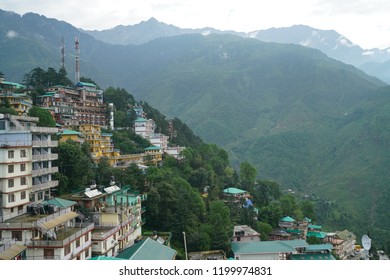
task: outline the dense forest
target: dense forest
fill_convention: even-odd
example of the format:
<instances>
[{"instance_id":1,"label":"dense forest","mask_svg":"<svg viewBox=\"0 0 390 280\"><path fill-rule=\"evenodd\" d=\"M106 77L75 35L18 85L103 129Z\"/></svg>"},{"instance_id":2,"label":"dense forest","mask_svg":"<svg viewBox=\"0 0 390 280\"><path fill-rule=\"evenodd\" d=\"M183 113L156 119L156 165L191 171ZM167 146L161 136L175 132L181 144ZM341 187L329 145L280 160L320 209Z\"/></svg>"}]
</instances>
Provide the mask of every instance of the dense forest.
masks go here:
<instances>
[{"instance_id":1,"label":"dense forest","mask_svg":"<svg viewBox=\"0 0 390 280\"><path fill-rule=\"evenodd\" d=\"M71 141L59 144L57 149L59 173L55 174L60 183L56 195L73 192L86 187L94 180L98 185L108 185L113 175L118 185L130 185L134 191L147 194L146 209L146 222L142 231L160 231L172 233L172 246L179 251L178 259L184 258L183 232L186 233L188 251L222 249L230 255L230 241L234 225L245 224L250 226L261 234L262 240L267 240L270 233L278 224L279 219L288 215L300 221L308 216L314 223L332 217L340 228L328 229L333 231L344 230L345 220L352 218L328 201L314 200L299 193L293 193L276 182L265 180L254 166L247 162L241 162L238 168L233 168L227 152L216 145L203 142L187 125L177 118L170 120L146 102L141 101L137 102L133 96L124 89L110 87L105 90L104 99L105 103L113 103L115 107L115 127L122 129L112 131L115 147L120 149L123 154L139 153L151 143L136 134L131 128L135 117L133 107L141 105L148 118L153 119L157 126L157 131L169 135L172 124L176 132L169 140L171 145L185 146L182 159L178 160L168 155L164 156L162 163L156 166L151 165L144 174L135 164L125 169L117 169L110 166L107 159L103 158L96 164L92 160L87 143L80 145ZM223 190L229 187L235 187L250 192L253 204L248 207L244 207L245 201L238 203L229 203L224 196ZM48 85L58 84L60 75L54 75L43 82ZM33 110L35 117L45 114L38 108ZM52 120L46 115L47 119L41 125L52 125ZM29 84L37 84L36 80L32 79L33 75L25 75L30 77ZM317 243L319 240L309 239L309 243ZM38 96L45 92L35 91ZM39 71L46 74L53 71ZM88 82L96 82L85 77ZM34 68L30 74L38 71ZM380 246L387 250L389 246Z\"/></svg>"}]
</instances>

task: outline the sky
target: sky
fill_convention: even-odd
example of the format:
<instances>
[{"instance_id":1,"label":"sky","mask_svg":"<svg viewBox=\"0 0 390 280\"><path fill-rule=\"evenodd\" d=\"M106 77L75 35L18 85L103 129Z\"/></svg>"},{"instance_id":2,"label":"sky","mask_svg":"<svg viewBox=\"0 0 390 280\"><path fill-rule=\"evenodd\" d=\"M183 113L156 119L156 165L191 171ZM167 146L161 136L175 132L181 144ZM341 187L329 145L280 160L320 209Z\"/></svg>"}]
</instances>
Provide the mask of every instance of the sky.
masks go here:
<instances>
[{"instance_id":1,"label":"sky","mask_svg":"<svg viewBox=\"0 0 390 280\"><path fill-rule=\"evenodd\" d=\"M162 22L184 28L196 28L211 27L222 30L231 30L248 32L276 27L287 27L298 24L304 24L318 29L329 30L333 29L353 42L365 49L390 47L390 1L386 0L258 0L110 0L14 0L0 0L0 9L15 12L21 15L28 12L33 12L47 17L65 21L76 27L88 30L100 30L109 29L119 25L134 25L153 17Z\"/></svg>"}]
</instances>

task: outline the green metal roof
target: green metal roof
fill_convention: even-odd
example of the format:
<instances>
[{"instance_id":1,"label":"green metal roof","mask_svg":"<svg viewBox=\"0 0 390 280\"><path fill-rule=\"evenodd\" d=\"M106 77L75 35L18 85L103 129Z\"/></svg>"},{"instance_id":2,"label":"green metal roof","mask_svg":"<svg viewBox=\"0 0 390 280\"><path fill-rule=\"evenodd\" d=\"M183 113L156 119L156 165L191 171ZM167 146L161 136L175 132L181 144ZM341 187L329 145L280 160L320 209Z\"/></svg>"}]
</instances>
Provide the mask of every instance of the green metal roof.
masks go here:
<instances>
[{"instance_id":1,"label":"green metal roof","mask_svg":"<svg viewBox=\"0 0 390 280\"><path fill-rule=\"evenodd\" d=\"M143 149L147 151L152 150L161 150L162 148L155 146L150 146L150 147Z\"/></svg>"},{"instance_id":2,"label":"green metal roof","mask_svg":"<svg viewBox=\"0 0 390 280\"><path fill-rule=\"evenodd\" d=\"M297 229L287 229L286 232L293 234L300 234L304 231Z\"/></svg>"},{"instance_id":3,"label":"green metal roof","mask_svg":"<svg viewBox=\"0 0 390 280\"><path fill-rule=\"evenodd\" d=\"M283 217L280 221L285 222L296 222L294 221L296 220L289 216L285 216L287 217Z\"/></svg>"},{"instance_id":4,"label":"green metal roof","mask_svg":"<svg viewBox=\"0 0 390 280\"><path fill-rule=\"evenodd\" d=\"M332 254L328 253L322 253L314 254L316 253L311 253L309 254L294 254L291 256L292 260L335 260L335 259Z\"/></svg>"},{"instance_id":5,"label":"green metal roof","mask_svg":"<svg viewBox=\"0 0 390 280\"><path fill-rule=\"evenodd\" d=\"M1 84L6 85L12 86L17 88L19 89L23 88L21 89L25 89L27 87L19 83L13 82L4 81L2 82L1 83Z\"/></svg>"},{"instance_id":6,"label":"green metal roof","mask_svg":"<svg viewBox=\"0 0 390 280\"><path fill-rule=\"evenodd\" d=\"M134 121L137 122L147 122L148 120L144 118L138 118Z\"/></svg>"},{"instance_id":7,"label":"green metal roof","mask_svg":"<svg viewBox=\"0 0 390 280\"><path fill-rule=\"evenodd\" d=\"M77 202L64 199L60 198L54 198L43 202L43 204L47 204L57 206L60 208L67 208L72 206L76 204Z\"/></svg>"},{"instance_id":8,"label":"green metal roof","mask_svg":"<svg viewBox=\"0 0 390 280\"><path fill-rule=\"evenodd\" d=\"M303 240L287 240L283 241L271 241L249 242L242 242L232 243L231 247L234 254L246 254L267 253L276 253L280 252L285 253L290 253L295 252L297 248L307 247L309 245Z\"/></svg>"},{"instance_id":9,"label":"green metal roof","mask_svg":"<svg viewBox=\"0 0 390 280\"><path fill-rule=\"evenodd\" d=\"M307 231L306 237L310 237L312 236L322 239L326 237L327 235L327 233L323 232L317 232L309 231L308 233Z\"/></svg>"},{"instance_id":10,"label":"green metal roof","mask_svg":"<svg viewBox=\"0 0 390 280\"><path fill-rule=\"evenodd\" d=\"M247 191L236 188L230 187L232 188L228 188L223 190L225 194L231 194L235 195L238 194L242 194L247 193Z\"/></svg>"},{"instance_id":11,"label":"green metal roof","mask_svg":"<svg viewBox=\"0 0 390 280\"><path fill-rule=\"evenodd\" d=\"M78 131L72 130L65 130L59 133L61 135L81 135L82 133Z\"/></svg>"},{"instance_id":12,"label":"green metal roof","mask_svg":"<svg viewBox=\"0 0 390 280\"><path fill-rule=\"evenodd\" d=\"M313 229L320 229L323 227L319 225L314 225L310 224L309 226L308 224L308 228Z\"/></svg>"},{"instance_id":13,"label":"green metal roof","mask_svg":"<svg viewBox=\"0 0 390 280\"><path fill-rule=\"evenodd\" d=\"M116 257L126 259L133 260L173 260L177 253L177 251L167 246L163 245L158 242L152 239L148 238L143 240L128 248L120 252Z\"/></svg>"},{"instance_id":14,"label":"green metal roof","mask_svg":"<svg viewBox=\"0 0 390 280\"><path fill-rule=\"evenodd\" d=\"M327 250L331 251L333 249L333 245L328 243L324 244L316 244L310 245L304 250L307 252L318 252L322 251Z\"/></svg>"},{"instance_id":15,"label":"green metal roof","mask_svg":"<svg viewBox=\"0 0 390 280\"><path fill-rule=\"evenodd\" d=\"M93 257L86 260L126 260L124 259L115 257L105 256L95 256L97 257Z\"/></svg>"},{"instance_id":16,"label":"green metal roof","mask_svg":"<svg viewBox=\"0 0 390 280\"><path fill-rule=\"evenodd\" d=\"M93 87L97 87L95 84L91 83L84 82L80 82L77 84L77 86L81 85L82 86Z\"/></svg>"}]
</instances>

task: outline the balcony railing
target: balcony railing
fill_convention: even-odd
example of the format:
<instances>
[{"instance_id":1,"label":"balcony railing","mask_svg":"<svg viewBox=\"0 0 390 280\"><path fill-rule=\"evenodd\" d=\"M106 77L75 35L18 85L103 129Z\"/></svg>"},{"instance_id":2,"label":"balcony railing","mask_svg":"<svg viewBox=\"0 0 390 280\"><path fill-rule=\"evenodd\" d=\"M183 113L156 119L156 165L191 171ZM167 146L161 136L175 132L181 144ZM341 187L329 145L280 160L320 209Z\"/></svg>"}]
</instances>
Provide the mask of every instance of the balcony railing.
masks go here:
<instances>
[{"instance_id":1,"label":"balcony railing","mask_svg":"<svg viewBox=\"0 0 390 280\"><path fill-rule=\"evenodd\" d=\"M45 154L33 155L32 158L33 161L51 160L57 160L58 158L58 154L54 154L50 153L51 154Z\"/></svg>"},{"instance_id":2,"label":"balcony railing","mask_svg":"<svg viewBox=\"0 0 390 280\"><path fill-rule=\"evenodd\" d=\"M50 167L48 168L44 168L33 170L32 171L32 175L33 177L40 176L47 174L53 174L58 172L58 167Z\"/></svg>"},{"instance_id":3,"label":"balcony railing","mask_svg":"<svg viewBox=\"0 0 390 280\"><path fill-rule=\"evenodd\" d=\"M36 184L32 186L32 191L34 192L44 190L46 190L50 188L57 187L59 183L59 181L57 180L54 180L43 183L37 184Z\"/></svg>"},{"instance_id":4,"label":"balcony railing","mask_svg":"<svg viewBox=\"0 0 390 280\"><path fill-rule=\"evenodd\" d=\"M86 233L90 231L94 228L94 224L92 223L88 223L86 227L80 228L80 230L66 238L62 240L30 240L26 242L26 246L29 247L53 247L60 248L65 246L65 245L70 243L79 238ZM75 228L80 225L81 224L76 224Z\"/></svg>"},{"instance_id":5,"label":"balcony railing","mask_svg":"<svg viewBox=\"0 0 390 280\"><path fill-rule=\"evenodd\" d=\"M57 147L58 145L58 141L52 141L44 140L46 141L37 140L33 140L32 143L33 147Z\"/></svg>"}]
</instances>

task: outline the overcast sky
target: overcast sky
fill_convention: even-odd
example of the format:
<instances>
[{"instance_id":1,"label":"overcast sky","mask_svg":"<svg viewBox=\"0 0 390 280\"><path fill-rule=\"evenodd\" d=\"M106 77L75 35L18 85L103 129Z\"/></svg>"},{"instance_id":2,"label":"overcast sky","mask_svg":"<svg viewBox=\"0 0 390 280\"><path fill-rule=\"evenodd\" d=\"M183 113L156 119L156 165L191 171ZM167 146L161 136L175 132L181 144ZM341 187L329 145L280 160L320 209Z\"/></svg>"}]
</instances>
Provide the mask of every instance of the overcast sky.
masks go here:
<instances>
[{"instance_id":1,"label":"overcast sky","mask_svg":"<svg viewBox=\"0 0 390 280\"><path fill-rule=\"evenodd\" d=\"M89 30L100 30L112 28L118 25L133 25L153 17L162 22L184 28L192 28L213 27L220 30L251 31L267 29L273 27L286 27L298 24L304 24L318 29L335 30L363 48L381 48L390 47L390 0L266 0L172 0L77 0L0 0L0 9L11 11L21 14L28 12L34 12L52 18L65 21L77 27Z\"/></svg>"}]
</instances>

